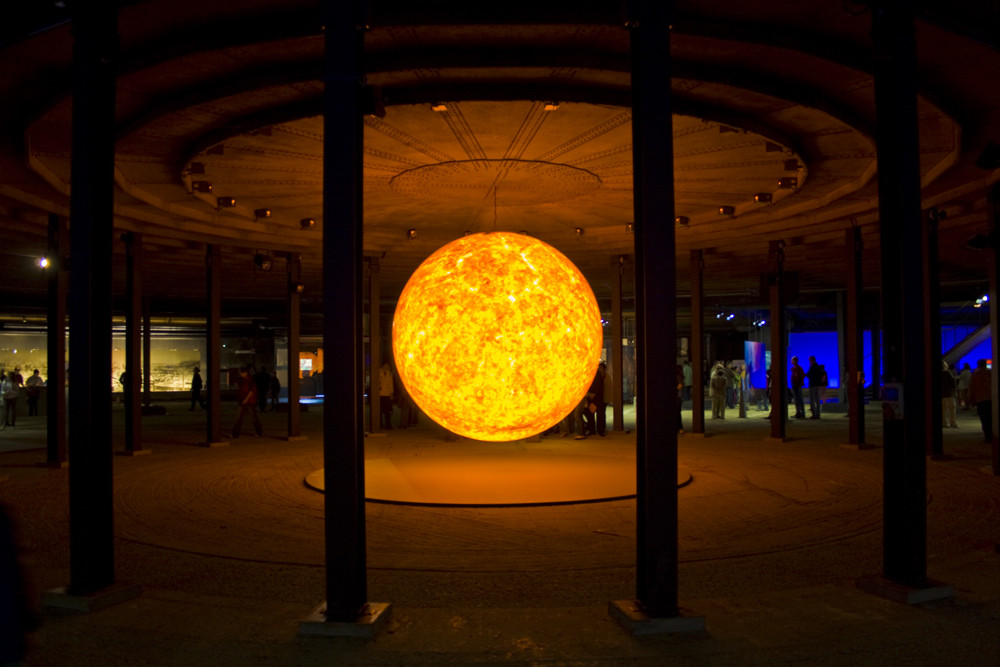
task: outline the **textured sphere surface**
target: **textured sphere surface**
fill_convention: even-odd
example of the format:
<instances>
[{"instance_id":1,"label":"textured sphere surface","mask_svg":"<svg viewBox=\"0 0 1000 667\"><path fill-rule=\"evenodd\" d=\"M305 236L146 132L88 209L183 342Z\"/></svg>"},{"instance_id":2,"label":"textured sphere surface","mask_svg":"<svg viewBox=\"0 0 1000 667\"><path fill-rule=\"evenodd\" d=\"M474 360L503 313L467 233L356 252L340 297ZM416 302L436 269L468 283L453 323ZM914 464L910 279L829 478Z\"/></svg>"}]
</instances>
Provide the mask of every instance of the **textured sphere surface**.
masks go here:
<instances>
[{"instance_id":1,"label":"textured sphere surface","mask_svg":"<svg viewBox=\"0 0 1000 667\"><path fill-rule=\"evenodd\" d=\"M392 327L392 347L399 377L417 405L432 419L456 434L484 441L509 441L538 434L561 420L583 399L595 375L603 343L601 315L591 288L578 268L554 247L529 236L508 231L467 235L440 248L415 270L399 298Z\"/></svg>"}]
</instances>

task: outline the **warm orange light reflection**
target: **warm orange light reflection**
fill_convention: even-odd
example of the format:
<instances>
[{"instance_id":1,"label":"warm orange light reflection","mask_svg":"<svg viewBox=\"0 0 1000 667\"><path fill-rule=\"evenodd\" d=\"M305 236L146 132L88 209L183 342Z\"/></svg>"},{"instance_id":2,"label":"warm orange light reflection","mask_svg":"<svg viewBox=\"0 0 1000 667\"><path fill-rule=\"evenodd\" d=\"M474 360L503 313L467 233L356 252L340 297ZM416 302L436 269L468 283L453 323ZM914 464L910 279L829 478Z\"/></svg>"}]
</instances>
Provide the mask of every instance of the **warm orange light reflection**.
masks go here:
<instances>
[{"instance_id":1,"label":"warm orange light reflection","mask_svg":"<svg viewBox=\"0 0 1000 667\"><path fill-rule=\"evenodd\" d=\"M602 347L602 327L599 309L589 284L572 262L550 245L525 235L505 231L465 236L439 249L418 267L403 290L394 316L392 342L398 372L409 394L430 418L457 434L486 441L508 441L540 433L560 420L583 398L594 376Z\"/></svg>"}]
</instances>

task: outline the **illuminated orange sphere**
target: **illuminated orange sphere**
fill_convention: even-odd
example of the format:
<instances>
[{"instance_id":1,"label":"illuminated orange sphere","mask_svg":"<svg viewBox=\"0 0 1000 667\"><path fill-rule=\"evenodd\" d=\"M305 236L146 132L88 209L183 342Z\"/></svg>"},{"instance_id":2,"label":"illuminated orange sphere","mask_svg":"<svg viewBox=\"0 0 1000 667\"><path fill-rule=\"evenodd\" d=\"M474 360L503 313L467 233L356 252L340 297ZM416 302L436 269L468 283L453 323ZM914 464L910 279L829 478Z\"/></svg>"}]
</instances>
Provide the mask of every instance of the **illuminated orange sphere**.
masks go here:
<instances>
[{"instance_id":1,"label":"illuminated orange sphere","mask_svg":"<svg viewBox=\"0 0 1000 667\"><path fill-rule=\"evenodd\" d=\"M412 398L430 418L456 434L484 441L509 441L540 433L564 418L582 399L594 378L604 340L600 312L590 286L578 268L554 247L529 236L504 231L463 236L436 251L417 268L402 291L395 313L392 330L392 346L399 376Z\"/></svg>"}]
</instances>

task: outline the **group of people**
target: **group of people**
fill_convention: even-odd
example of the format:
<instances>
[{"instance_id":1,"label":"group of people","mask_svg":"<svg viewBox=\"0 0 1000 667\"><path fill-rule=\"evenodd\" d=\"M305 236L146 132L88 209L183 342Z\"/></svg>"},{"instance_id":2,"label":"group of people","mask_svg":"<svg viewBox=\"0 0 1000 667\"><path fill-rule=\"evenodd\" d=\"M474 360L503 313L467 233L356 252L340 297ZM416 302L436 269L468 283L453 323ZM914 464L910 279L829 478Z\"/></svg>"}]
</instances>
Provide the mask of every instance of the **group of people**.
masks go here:
<instances>
[{"instance_id":1,"label":"group of people","mask_svg":"<svg viewBox=\"0 0 1000 667\"><path fill-rule=\"evenodd\" d=\"M249 414L254 430L254 434L259 437L263 434L263 428L258 415L258 409L262 412L267 410L269 395L273 410L277 410L280 382L277 378L276 374L272 375L263 367L258 371L252 363L241 368L237 382L237 398L238 408L237 417L230 434L232 439L236 439L241 435L244 418ZM201 381L197 367L192 382L192 409L194 409L195 398L194 393L196 384L200 389Z\"/></svg>"},{"instance_id":2,"label":"group of people","mask_svg":"<svg viewBox=\"0 0 1000 667\"><path fill-rule=\"evenodd\" d=\"M827 389L829 385L829 379L824 365L818 363L815 356L809 356L809 369L802 369L797 356L793 356L791 360L790 377L790 385L796 410L792 418L805 419L806 415L802 390L807 387L810 401L810 419L820 419Z\"/></svg>"},{"instance_id":3,"label":"group of people","mask_svg":"<svg viewBox=\"0 0 1000 667\"><path fill-rule=\"evenodd\" d=\"M992 379L988 361L980 358L974 372L966 362L956 378L945 361L941 373L943 422L943 427L958 427L955 423L956 399L963 406L962 410L969 410L974 406L980 420L985 442L992 442Z\"/></svg>"},{"instance_id":4,"label":"group of people","mask_svg":"<svg viewBox=\"0 0 1000 667\"><path fill-rule=\"evenodd\" d=\"M713 366L709 376L709 394L712 404L712 419L725 419L725 412L727 408L735 408L738 402L738 391L741 387L742 381L742 369L737 369L731 361L724 362L720 361Z\"/></svg>"},{"instance_id":5,"label":"group of people","mask_svg":"<svg viewBox=\"0 0 1000 667\"><path fill-rule=\"evenodd\" d=\"M41 387L46 385L38 369L34 370L32 375L25 381L20 371L20 366L16 366L12 371L6 372L0 371L0 395L3 401L3 428L12 428L16 427L17 406L21 388L25 389L28 401L28 416L37 416L39 412L38 407Z\"/></svg>"}]
</instances>

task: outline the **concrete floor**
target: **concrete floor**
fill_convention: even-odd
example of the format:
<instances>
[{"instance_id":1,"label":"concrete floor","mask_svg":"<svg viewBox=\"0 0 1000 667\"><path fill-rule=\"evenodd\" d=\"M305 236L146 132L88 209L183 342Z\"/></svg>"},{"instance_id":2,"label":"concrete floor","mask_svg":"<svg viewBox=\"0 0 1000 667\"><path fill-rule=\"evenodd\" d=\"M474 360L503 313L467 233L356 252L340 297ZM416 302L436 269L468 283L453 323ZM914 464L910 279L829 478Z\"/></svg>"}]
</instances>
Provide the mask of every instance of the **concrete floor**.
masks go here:
<instances>
[{"instance_id":1,"label":"concrete floor","mask_svg":"<svg viewBox=\"0 0 1000 667\"><path fill-rule=\"evenodd\" d=\"M242 438L228 448L202 449L203 413L189 413L183 404L169 404L167 416L143 418L151 456L114 457L116 564L119 581L140 584L141 597L86 615L48 616L32 637L28 665L468 665L472 664L653 665L807 664L812 665L996 665L1000 657L1000 479L980 472L990 459L973 412L959 413L959 428L945 430L946 461L928 462L928 575L956 588L951 599L907 607L858 590L855 579L879 572L881 561L881 449L842 449L847 420L841 414L790 423L788 442L770 441L764 414L751 410L746 419L708 420L710 436L680 436L680 461L692 474L692 483L680 490L680 591L683 608L706 619L706 631L687 635L631 637L607 614L608 601L634 596L635 503L632 499L532 507L443 507L373 503L367 504L368 598L393 603L390 624L373 640L300 638L296 626L325 596L322 495L304 485L304 476L323 466L320 439L322 411L314 406L303 417L304 442L281 441L283 415L264 414L265 438ZM37 605L43 591L68 584L68 470L41 468L44 425L19 418L17 432L0 431L0 498L16 518L30 598ZM369 439L368 457L425 457L456 445L427 425ZM621 450L631 437L618 433L607 440L609 456ZM513 447L570 448L570 440L515 444ZM877 409L869 413L869 442L880 444Z\"/></svg>"}]
</instances>

